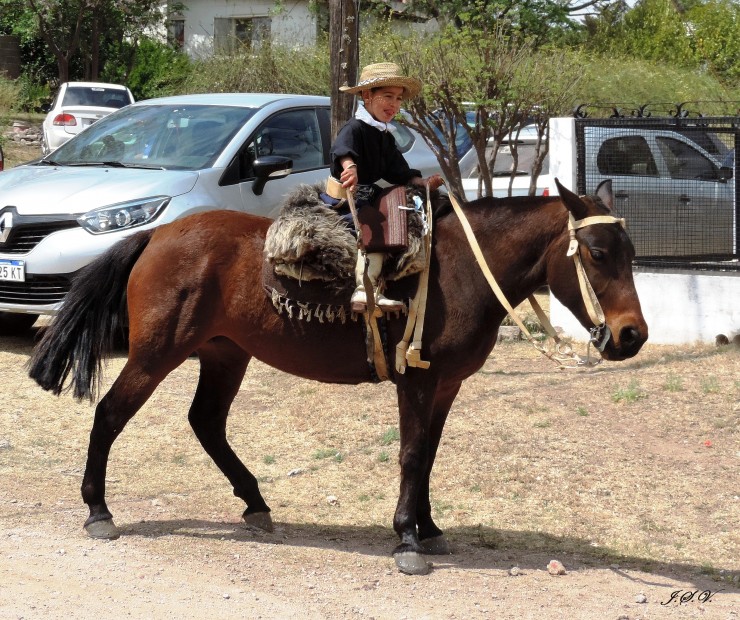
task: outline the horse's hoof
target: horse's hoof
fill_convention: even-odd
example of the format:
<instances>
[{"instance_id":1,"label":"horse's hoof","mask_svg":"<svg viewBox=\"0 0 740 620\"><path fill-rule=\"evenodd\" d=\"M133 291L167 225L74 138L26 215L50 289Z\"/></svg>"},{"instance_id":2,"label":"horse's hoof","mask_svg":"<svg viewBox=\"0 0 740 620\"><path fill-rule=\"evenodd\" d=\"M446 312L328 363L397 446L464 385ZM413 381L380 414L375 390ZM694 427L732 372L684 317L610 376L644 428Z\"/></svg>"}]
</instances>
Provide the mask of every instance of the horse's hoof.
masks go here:
<instances>
[{"instance_id":1,"label":"horse's hoof","mask_svg":"<svg viewBox=\"0 0 740 620\"><path fill-rule=\"evenodd\" d=\"M425 559L423 555L414 551L405 551L394 554L394 560L400 572L411 575L425 575L429 573L431 566Z\"/></svg>"},{"instance_id":2,"label":"horse's hoof","mask_svg":"<svg viewBox=\"0 0 740 620\"><path fill-rule=\"evenodd\" d=\"M253 513L243 513L243 520L248 527L255 528L268 532L273 532L274 528L270 513L268 512L257 512Z\"/></svg>"},{"instance_id":3,"label":"horse's hoof","mask_svg":"<svg viewBox=\"0 0 740 620\"><path fill-rule=\"evenodd\" d=\"M420 542L425 554L432 555L447 555L452 554L452 548L444 535L441 535L423 540Z\"/></svg>"},{"instance_id":4,"label":"horse's hoof","mask_svg":"<svg viewBox=\"0 0 740 620\"><path fill-rule=\"evenodd\" d=\"M120 537L120 532L114 523L112 519L102 519L85 525L84 528L88 536L97 539L115 540Z\"/></svg>"}]
</instances>

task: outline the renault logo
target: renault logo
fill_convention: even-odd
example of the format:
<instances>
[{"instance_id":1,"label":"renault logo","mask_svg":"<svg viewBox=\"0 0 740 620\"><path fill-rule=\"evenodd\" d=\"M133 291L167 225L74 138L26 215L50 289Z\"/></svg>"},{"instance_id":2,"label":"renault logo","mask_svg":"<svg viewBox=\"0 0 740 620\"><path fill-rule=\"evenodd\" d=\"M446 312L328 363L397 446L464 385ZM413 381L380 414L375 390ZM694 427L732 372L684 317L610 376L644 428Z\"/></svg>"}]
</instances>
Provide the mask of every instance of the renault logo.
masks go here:
<instances>
[{"instance_id":1,"label":"renault logo","mask_svg":"<svg viewBox=\"0 0 740 620\"><path fill-rule=\"evenodd\" d=\"M4 244L7 240L10 234L13 224L13 212L4 212L0 218L0 244Z\"/></svg>"}]
</instances>

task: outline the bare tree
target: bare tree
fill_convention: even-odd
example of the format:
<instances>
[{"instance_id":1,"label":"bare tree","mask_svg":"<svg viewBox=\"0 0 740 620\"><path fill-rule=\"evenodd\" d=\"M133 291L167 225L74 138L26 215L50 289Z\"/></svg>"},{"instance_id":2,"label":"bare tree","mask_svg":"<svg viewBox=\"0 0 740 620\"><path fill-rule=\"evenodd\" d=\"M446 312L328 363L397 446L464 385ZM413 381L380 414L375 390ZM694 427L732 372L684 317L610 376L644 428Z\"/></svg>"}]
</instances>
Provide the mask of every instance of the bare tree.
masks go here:
<instances>
[{"instance_id":1,"label":"bare tree","mask_svg":"<svg viewBox=\"0 0 740 620\"><path fill-rule=\"evenodd\" d=\"M510 143L513 162L509 186L510 191L519 160L517 141L521 128L526 124L534 124L537 132L530 193L534 193L537 180L548 152L547 129L549 117L571 111L573 98L571 92L580 75L580 64L564 52L543 52L536 49L531 40L513 36L504 24L491 29L464 31L451 29L426 37L398 38L393 44L398 61L408 73L422 77L425 84L421 95L407 105L410 117L402 121L420 133L435 153L450 190L459 196L464 196L457 145L467 141L477 158L478 195L492 195L492 181L500 145Z\"/></svg>"}]
</instances>

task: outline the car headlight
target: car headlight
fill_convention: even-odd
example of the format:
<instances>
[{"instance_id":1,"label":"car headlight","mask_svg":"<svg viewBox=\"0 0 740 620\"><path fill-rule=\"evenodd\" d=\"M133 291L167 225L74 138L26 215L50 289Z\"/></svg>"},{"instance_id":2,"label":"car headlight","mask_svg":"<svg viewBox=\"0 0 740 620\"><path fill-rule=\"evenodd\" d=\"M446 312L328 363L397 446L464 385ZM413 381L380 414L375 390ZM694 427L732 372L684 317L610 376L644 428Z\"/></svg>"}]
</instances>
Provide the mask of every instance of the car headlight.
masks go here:
<instances>
[{"instance_id":1,"label":"car headlight","mask_svg":"<svg viewBox=\"0 0 740 620\"><path fill-rule=\"evenodd\" d=\"M91 233L96 234L119 231L143 225L155 219L167 205L172 198L166 196L159 196L150 198L127 202L100 208L90 211L77 218L78 223Z\"/></svg>"}]
</instances>

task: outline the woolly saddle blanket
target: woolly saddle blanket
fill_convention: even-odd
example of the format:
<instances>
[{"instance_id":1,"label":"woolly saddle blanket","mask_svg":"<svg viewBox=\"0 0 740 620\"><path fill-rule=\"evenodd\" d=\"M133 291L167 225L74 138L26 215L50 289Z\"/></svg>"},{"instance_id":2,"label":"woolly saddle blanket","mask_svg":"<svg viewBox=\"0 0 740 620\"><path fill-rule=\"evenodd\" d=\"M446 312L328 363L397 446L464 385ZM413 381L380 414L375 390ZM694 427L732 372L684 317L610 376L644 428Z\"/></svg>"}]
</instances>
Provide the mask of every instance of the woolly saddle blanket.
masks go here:
<instances>
[{"instance_id":1,"label":"woolly saddle blanket","mask_svg":"<svg viewBox=\"0 0 740 620\"><path fill-rule=\"evenodd\" d=\"M355 266L357 258L357 242L352 229L335 209L324 203L320 196L324 186L303 184L296 187L284 200L279 215L268 229L264 249L263 282L265 290L279 312L287 312L289 316L311 321L312 317L320 322L358 318L350 312L350 298L355 286ZM381 279L387 281L400 281L423 270L425 262L422 218L416 211L410 210L408 214L409 246L404 252L386 257ZM414 195L425 201L424 190L409 186L406 190L407 204L411 209L415 207ZM399 295L413 296L417 278L409 278L409 282L399 283Z\"/></svg>"}]
</instances>

